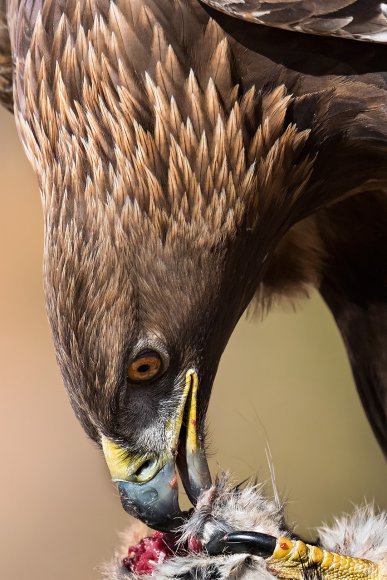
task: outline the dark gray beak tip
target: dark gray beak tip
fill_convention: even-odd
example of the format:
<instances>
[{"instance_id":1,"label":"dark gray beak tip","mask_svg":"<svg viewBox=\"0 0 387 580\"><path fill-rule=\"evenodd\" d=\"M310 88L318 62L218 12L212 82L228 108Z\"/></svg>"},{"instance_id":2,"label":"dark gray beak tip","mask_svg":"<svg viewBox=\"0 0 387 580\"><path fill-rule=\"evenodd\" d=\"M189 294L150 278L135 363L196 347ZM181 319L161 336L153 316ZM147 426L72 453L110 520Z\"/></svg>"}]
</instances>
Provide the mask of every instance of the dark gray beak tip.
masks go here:
<instances>
[{"instance_id":1,"label":"dark gray beak tip","mask_svg":"<svg viewBox=\"0 0 387 580\"><path fill-rule=\"evenodd\" d=\"M132 482L120 480L117 483L123 507L127 513L140 519L150 527L162 531L171 531L179 527L183 522L184 518L184 514L180 509L178 501L178 490L175 470L174 461L169 461L150 481L143 483Z\"/></svg>"},{"instance_id":2,"label":"dark gray beak tip","mask_svg":"<svg viewBox=\"0 0 387 580\"><path fill-rule=\"evenodd\" d=\"M199 498L203 492L211 487L212 483L211 476L205 454L202 449L198 449L196 453L178 454L177 460L177 464L183 485L189 499L193 505L196 505Z\"/></svg>"}]
</instances>

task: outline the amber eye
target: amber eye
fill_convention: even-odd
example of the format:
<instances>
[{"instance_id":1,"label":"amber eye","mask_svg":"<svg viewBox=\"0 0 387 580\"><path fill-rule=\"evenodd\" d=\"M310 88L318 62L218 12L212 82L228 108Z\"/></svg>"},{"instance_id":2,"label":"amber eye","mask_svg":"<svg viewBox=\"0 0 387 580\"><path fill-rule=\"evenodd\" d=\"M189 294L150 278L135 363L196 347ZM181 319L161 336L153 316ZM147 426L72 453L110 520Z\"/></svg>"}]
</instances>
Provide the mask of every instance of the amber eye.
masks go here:
<instances>
[{"instance_id":1,"label":"amber eye","mask_svg":"<svg viewBox=\"0 0 387 580\"><path fill-rule=\"evenodd\" d=\"M160 356L156 353L153 352L149 353L145 353L141 355L130 364L128 368L128 377L131 381L138 382L143 382L148 381L156 377L160 373L162 366L162 362Z\"/></svg>"}]
</instances>

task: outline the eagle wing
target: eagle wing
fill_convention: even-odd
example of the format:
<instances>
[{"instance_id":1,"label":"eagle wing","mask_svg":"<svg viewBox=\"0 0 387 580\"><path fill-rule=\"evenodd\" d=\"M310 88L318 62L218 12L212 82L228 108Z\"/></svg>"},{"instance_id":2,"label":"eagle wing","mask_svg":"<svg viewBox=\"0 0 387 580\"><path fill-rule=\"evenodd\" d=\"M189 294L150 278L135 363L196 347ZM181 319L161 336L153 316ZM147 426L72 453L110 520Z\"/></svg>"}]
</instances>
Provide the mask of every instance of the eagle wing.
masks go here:
<instances>
[{"instance_id":1,"label":"eagle wing","mask_svg":"<svg viewBox=\"0 0 387 580\"><path fill-rule=\"evenodd\" d=\"M0 103L13 113L12 71L12 58L9 34L6 16L6 4L5 0L0 0Z\"/></svg>"},{"instance_id":2,"label":"eagle wing","mask_svg":"<svg viewBox=\"0 0 387 580\"><path fill-rule=\"evenodd\" d=\"M206 4L216 9L238 18L269 26L313 34L335 36L357 40L387 43L387 4L376 0L326 0L322 1L310 0L273 0L269 1L249 0L201 0Z\"/></svg>"},{"instance_id":3,"label":"eagle wing","mask_svg":"<svg viewBox=\"0 0 387 580\"><path fill-rule=\"evenodd\" d=\"M375 434L385 454L387 455L387 256L387 196L386 192L365 195L361 194L323 210L318 216L320 232L327 252L326 261L320 292L331 311L341 332L349 357L360 398Z\"/></svg>"}]
</instances>

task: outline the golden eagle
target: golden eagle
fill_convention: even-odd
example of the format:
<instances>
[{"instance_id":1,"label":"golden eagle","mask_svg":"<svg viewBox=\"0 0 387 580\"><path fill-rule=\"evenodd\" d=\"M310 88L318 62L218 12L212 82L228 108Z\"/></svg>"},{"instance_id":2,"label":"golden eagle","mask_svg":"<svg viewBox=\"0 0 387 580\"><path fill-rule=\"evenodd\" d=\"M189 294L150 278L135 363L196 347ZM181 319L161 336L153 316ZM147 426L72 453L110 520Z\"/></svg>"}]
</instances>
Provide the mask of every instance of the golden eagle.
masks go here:
<instances>
[{"instance_id":1,"label":"golden eagle","mask_svg":"<svg viewBox=\"0 0 387 580\"><path fill-rule=\"evenodd\" d=\"M387 51L387 5L373 0L282 1L230 0L78 0L0 0L0 99L14 113L20 137L39 179L44 215L44 283L47 307L58 360L74 411L88 434L102 447L126 509L160 530L174 526L179 515L175 465L192 502L210 482L204 447L205 416L219 360L238 319L253 300L265 309L278 297L292 295L312 286L317 287L332 312L345 341L359 393L379 443L386 452L387 332Z\"/></svg>"}]
</instances>

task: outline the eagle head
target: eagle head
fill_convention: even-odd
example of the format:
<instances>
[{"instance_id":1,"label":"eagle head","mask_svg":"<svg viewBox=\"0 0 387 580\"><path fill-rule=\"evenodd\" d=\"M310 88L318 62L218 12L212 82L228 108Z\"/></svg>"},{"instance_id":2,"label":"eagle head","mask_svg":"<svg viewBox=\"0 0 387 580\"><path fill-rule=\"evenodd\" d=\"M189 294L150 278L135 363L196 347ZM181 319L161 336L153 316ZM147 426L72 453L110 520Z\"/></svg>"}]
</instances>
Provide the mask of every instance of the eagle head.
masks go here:
<instances>
[{"instance_id":1,"label":"eagle head","mask_svg":"<svg viewBox=\"0 0 387 580\"><path fill-rule=\"evenodd\" d=\"M58 360L75 412L88 433L102 446L113 478L117 482L125 508L155 527L165 527L165 522L178 514L175 462L178 467L188 496L194 502L201 490L211 483L204 452L205 416L212 385L221 354L234 327L250 296L246 295L246 277L253 265L245 253L246 235L241 236L243 213L231 207L217 214L215 207L226 205L226 194L215 194L211 210L199 200L184 201L180 197L176 207L142 206L135 200L126 199L121 207L114 201L115 191L108 199L92 199L90 207L73 205L70 218L51 223L46 232L45 271L45 294Z\"/></svg>"},{"instance_id":2,"label":"eagle head","mask_svg":"<svg viewBox=\"0 0 387 580\"><path fill-rule=\"evenodd\" d=\"M124 179L118 167L111 173L111 184L83 183L87 203L71 202L48 210L49 222L46 226L44 272L46 302L59 364L75 412L87 432L103 449L113 480L117 483L125 509L154 527L164 529L176 524L180 512L177 500L176 465L190 500L195 502L201 490L211 484L204 448L206 412L219 359L233 329L256 287L256 257L249 256L248 245L254 238L243 204L223 187L205 198L198 183L193 182L191 191L181 181L185 156L178 142L171 138L166 176L176 173L176 184L170 176L157 193L159 199L138 196L142 180L151 188L153 178L144 166L133 169L133 198L125 179L125 194L121 202L118 187L123 187ZM98 192L110 189L111 193L101 196ZM72 178L80 179L76 171ZM102 171L104 181L108 172Z\"/></svg>"},{"instance_id":3,"label":"eagle head","mask_svg":"<svg viewBox=\"0 0 387 580\"><path fill-rule=\"evenodd\" d=\"M48 201L45 252L45 294L58 360L75 412L88 433L102 446L113 480L117 483L125 509L154 527L162 529L175 525L180 512L177 500L176 464L189 497L194 503L201 490L211 483L204 450L205 417L213 382L221 355L236 323L257 289L273 237L265 241L259 233L256 191L257 175L254 164L245 160L243 170L226 163L236 136L226 137L227 128L235 122L232 111L202 132L196 131L187 117L179 123L179 136L172 126L164 137L167 141L165 158L161 157L155 134L134 125L131 153L114 160L105 158L96 145L92 161L102 166L92 174L98 176L98 183L85 173L85 157L72 173L71 194L59 204L52 198ZM220 133L224 133L224 151L215 146ZM243 140L235 153L241 156Z\"/></svg>"}]
</instances>

